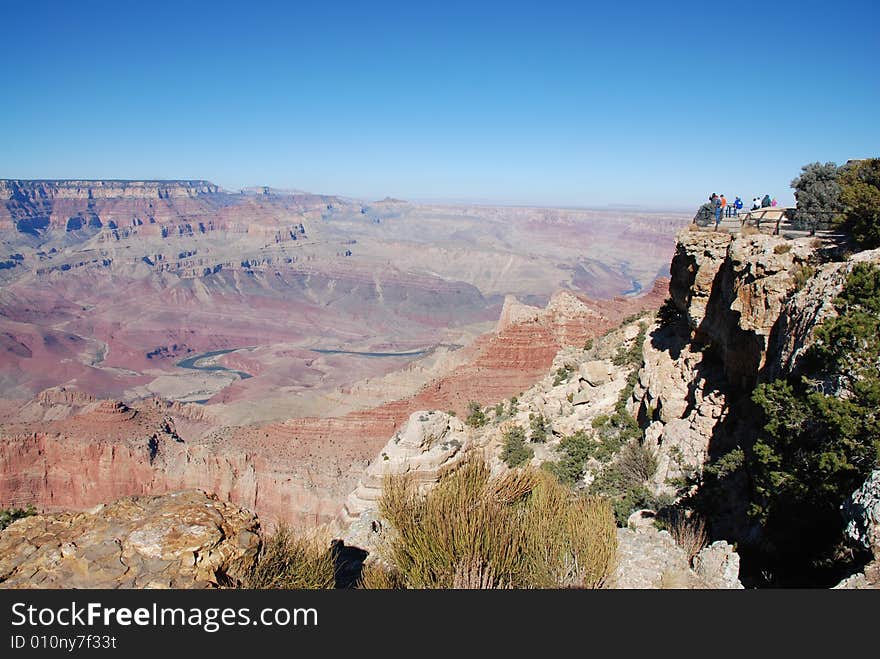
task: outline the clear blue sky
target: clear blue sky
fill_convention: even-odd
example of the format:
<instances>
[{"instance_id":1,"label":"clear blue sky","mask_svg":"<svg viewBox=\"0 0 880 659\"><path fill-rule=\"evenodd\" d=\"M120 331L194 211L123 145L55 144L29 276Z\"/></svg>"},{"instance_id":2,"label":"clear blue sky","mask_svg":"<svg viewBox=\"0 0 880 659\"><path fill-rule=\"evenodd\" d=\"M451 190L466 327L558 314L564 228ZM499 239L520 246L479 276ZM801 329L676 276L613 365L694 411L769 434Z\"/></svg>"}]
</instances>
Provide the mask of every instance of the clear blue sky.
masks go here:
<instances>
[{"instance_id":1,"label":"clear blue sky","mask_svg":"<svg viewBox=\"0 0 880 659\"><path fill-rule=\"evenodd\" d=\"M230 188L261 184L356 196L571 205L627 204L693 208L712 191L749 198L765 191L791 202L790 181L806 162L880 155L880 37L880 2L869 1L740 3L672 2L437 2L277 2L57 2L0 0L0 55L3 61L0 112L0 178L205 178Z\"/></svg>"}]
</instances>

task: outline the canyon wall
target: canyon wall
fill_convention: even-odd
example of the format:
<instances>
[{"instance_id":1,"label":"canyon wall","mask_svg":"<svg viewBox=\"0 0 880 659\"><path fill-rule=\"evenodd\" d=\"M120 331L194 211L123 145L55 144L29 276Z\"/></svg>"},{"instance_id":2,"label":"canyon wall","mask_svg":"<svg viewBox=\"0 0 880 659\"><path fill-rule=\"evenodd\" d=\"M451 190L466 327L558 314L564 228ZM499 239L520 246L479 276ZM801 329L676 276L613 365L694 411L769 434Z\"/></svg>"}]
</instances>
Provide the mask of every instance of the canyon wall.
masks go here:
<instances>
[{"instance_id":1,"label":"canyon wall","mask_svg":"<svg viewBox=\"0 0 880 659\"><path fill-rule=\"evenodd\" d=\"M564 291L554 296L545 309L525 308L514 314L512 300L496 330L478 338L465 352L463 362L444 375L437 376L412 395L372 408L330 418L295 418L283 422L237 427L217 427L209 411L199 415L201 408L150 400L127 405L112 400L100 400L65 389L46 392L24 408L28 422L19 417L0 426L0 500L6 505L35 505L39 508L81 510L125 495L152 494L197 487L256 512L269 524L283 520L303 526L332 520L364 469L401 424L417 409L453 410L463 416L471 399L487 406L522 392L546 374L558 352L567 346L577 346L619 324L625 316L658 306L667 284L661 281L643 297L596 301Z\"/></svg>"}]
</instances>

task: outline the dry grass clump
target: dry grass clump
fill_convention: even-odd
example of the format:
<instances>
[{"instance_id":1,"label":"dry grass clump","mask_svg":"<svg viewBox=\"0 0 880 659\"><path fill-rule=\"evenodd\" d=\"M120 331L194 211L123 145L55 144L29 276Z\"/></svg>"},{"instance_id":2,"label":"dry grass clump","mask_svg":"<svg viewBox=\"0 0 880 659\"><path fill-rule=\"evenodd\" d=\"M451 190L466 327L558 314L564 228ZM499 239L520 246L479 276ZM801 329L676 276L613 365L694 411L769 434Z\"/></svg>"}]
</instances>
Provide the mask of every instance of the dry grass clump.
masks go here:
<instances>
[{"instance_id":1,"label":"dry grass clump","mask_svg":"<svg viewBox=\"0 0 880 659\"><path fill-rule=\"evenodd\" d=\"M616 466L627 482L634 486L644 485L654 477L658 468L658 460L655 451L650 447L637 441L630 441L622 449L617 459Z\"/></svg>"},{"instance_id":2,"label":"dry grass clump","mask_svg":"<svg viewBox=\"0 0 880 659\"><path fill-rule=\"evenodd\" d=\"M386 477L379 510L391 526L387 557L395 567L403 586L410 588L542 588L571 587L594 588L602 585L612 566L616 551L616 530L611 506L603 499L578 495L559 483L552 475L530 468L490 478L489 468L482 459L470 457L425 495L420 494L411 478L404 476Z\"/></svg>"},{"instance_id":3,"label":"dry grass clump","mask_svg":"<svg viewBox=\"0 0 880 659\"><path fill-rule=\"evenodd\" d=\"M782 243L776 245L773 250L774 254L781 255L787 253L791 250L791 245L788 243Z\"/></svg>"},{"instance_id":4,"label":"dry grass clump","mask_svg":"<svg viewBox=\"0 0 880 659\"><path fill-rule=\"evenodd\" d=\"M740 231L740 235L745 236L753 235L761 233L759 229L754 225L746 223L741 226Z\"/></svg>"},{"instance_id":5,"label":"dry grass clump","mask_svg":"<svg viewBox=\"0 0 880 659\"><path fill-rule=\"evenodd\" d=\"M322 537L296 537L288 527L282 525L277 528L273 535L266 539L260 556L254 567L244 580L243 587L251 589L329 589L335 587L335 560L328 541Z\"/></svg>"},{"instance_id":6,"label":"dry grass clump","mask_svg":"<svg viewBox=\"0 0 880 659\"><path fill-rule=\"evenodd\" d=\"M363 564L358 587L360 588L376 590L397 589L405 588L404 587L400 573L395 569L376 561Z\"/></svg>"},{"instance_id":7,"label":"dry grass clump","mask_svg":"<svg viewBox=\"0 0 880 659\"><path fill-rule=\"evenodd\" d=\"M705 520L701 515L674 508L666 515L665 526L678 545L683 548L687 555L689 563L692 563L694 558L702 549L708 545L708 534Z\"/></svg>"}]
</instances>

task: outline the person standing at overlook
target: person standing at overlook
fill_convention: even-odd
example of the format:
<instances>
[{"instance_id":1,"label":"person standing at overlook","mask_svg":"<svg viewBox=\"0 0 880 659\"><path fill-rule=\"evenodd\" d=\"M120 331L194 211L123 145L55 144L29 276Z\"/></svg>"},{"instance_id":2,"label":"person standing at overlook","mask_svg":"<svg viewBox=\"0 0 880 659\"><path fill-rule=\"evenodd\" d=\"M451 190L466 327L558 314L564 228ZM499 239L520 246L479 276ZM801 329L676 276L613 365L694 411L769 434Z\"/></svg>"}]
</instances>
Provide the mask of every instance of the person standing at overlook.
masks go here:
<instances>
[{"instance_id":1,"label":"person standing at overlook","mask_svg":"<svg viewBox=\"0 0 880 659\"><path fill-rule=\"evenodd\" d=\"M765 194L761 202L761 208L771 207L771 199L769 194Z\"/></svg>"},{"instance_id":2,"label":"person standing at overlook","mask_svg":"<svg viewBox=\"0 0 880 659\"><path fill-rule=\"evenodd\" d=\"M736 217L741 209L742 209L744 205L743 202L739 196L736 196L733 206L733 215Z\"/></svg>"}]
</instances>

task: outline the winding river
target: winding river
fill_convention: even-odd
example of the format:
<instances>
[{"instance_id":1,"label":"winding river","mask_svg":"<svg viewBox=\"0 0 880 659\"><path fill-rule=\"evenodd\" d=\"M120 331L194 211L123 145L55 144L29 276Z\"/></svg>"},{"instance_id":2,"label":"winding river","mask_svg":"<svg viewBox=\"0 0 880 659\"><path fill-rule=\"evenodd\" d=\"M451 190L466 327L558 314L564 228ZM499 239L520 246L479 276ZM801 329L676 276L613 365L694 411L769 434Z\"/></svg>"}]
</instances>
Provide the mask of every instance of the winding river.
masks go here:
<instances>
[{"instance_id":1,"label":"winding river","mask_svg":"<svg viewBox=\"0 0 880 659\"><path fill-rule=\"evenodd\" d=\"M241 379L247 379L253 376L248 373L228 368L216 363L212 363L205 365L200 362L225 354L247 348L233 348L206 352L184 359L176 364L178 367L211 372L226 372L237 375Z\"/></svg>"}]
</instances>

